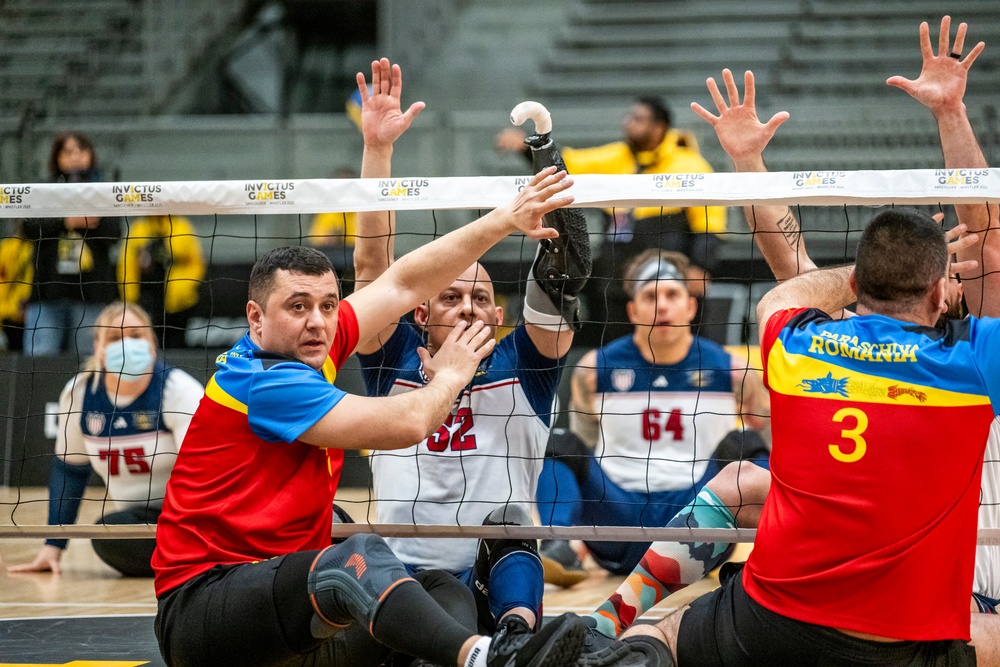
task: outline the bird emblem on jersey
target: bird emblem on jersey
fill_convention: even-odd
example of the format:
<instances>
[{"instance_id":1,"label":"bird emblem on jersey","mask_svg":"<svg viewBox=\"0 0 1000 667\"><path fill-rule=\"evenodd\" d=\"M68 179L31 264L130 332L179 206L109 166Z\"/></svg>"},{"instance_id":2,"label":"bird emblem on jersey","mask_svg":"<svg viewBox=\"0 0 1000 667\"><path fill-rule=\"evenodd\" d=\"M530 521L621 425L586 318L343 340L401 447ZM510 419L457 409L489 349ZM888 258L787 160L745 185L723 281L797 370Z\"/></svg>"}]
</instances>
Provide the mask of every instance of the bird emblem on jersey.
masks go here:
<instances>
[{"instance_id":1,"label":"bird emblem on jersey","mask_svg":"<svg viewBox=\"0 0 1000 667\"><path fill-rule=\"evenodd\" d=\"M664 375L659 375L652 383L653 388L667 388L669 384Z\"/></svg>"},{"instance_id":2,"label":"bird emblem on jersey","mask_svg":"<svg viewBox=\"0 0 1000 667\"><path fill-rule=\"evenodd\" d=\"M802 388L807 393L836 394L846 397L850 397L847 391L848 378L833 378L831 370L824 378L810 379L805 379L796 386Z\"/></svg>"},{"instance_id":3,"label":"bird emblem on jersey","mask_svg":"<svg viewBox=\"0 0 1000 667\"><path fill-rule=\"evenodd\" d=\"M106 423L105 417L102 413L94 412L88 412L86 416L86 426L91 435L99 435L103 430Z\"/></svg>"},{"instance_id":4,"label":"bird emblem on jersey","mask_svg":"<svg viewBox=\"0 0 1000 667\"><path fill-rule=\"evenodd\" d=\"M118 416L114 421L112 425L114 429L124 429L128 428L128 423L123 416Z\"/></svg>"},{"instance_id":5,"label":"bird emblem on jersey","mask_svg":"<svg viewBox=\"0 0 1000 667\"><path fill-rule=\"evenodd\" d=\"M614 369L611 374L611 382L613 387L620 392L627 392L634 386L635 374L632 369Z\"/></svg>"}]
</instances>

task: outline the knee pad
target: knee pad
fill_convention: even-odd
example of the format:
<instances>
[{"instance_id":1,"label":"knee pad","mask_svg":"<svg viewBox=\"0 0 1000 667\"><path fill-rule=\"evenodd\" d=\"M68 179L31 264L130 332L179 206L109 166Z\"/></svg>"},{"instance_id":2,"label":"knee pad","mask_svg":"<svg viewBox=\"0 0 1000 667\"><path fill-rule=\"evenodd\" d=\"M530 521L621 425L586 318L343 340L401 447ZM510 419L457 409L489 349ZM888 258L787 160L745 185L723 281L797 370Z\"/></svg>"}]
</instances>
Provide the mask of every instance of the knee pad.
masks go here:
<instances>
[{"instance_id":1,"label":"knee pad","mask_svg":"<svg viewBox=\"0 0 1000 667\"><path fill-rule=\"evenodd\" d=\"M537 540L527 539L496 538L479 540L475 569L478 587L488 582L490 573L494 566L504 557L514 552L524 552L539 560ZM533 525L530 516L524 508L518 505L507 505L492 511L483 522L483 526L500 525Z\"/></svg>"},{"instance_id":2,"label":"knee pad","mask_svg":"<svg viewBox=\"0 0 1000 667\"><path fill-rule=\"evenodd\" d=\"M340 544L326 548L318 554L312 565L308 576L307 589L315 612L325 622L334 626L343 626L355 621L362 623L370 630L379 606L389 591L402 583L413 580L382 538L373 534L355 534Z\"/></svg>"},{"instance_id":3,"label":"knee pad","mask_svg":"<svg viewBox=\"0 0 1000 667\"><path fill-rule=\"evenodd\" d=\"M758 431L751 429L747 430L735 430L728 433L720 442L713 454L713 458L719 462L721 467L728 463L742 460L751 461L759 457L768 457L770 452L763 438Z\"/></svg>"}]
</instances>

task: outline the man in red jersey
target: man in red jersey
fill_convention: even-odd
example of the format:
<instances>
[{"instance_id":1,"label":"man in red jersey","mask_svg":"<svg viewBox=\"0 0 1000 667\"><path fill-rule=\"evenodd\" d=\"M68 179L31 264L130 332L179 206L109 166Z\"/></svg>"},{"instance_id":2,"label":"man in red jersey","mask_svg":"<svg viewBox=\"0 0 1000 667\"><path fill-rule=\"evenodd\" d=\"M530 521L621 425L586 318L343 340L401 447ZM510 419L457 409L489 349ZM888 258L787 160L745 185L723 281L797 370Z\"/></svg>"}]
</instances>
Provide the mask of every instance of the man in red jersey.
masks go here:
<instances>
[{"instance_id":1,"label":"man in red jersey","mask_svg":"<svg viewBox=\"0 0 1000 667\"><path fill-rule=\"evenodd\" d=\"M911 595L921 598L919 608L901 597L879 593L870 606L870 619L877 617L876 607L881 606L883 613L890 609L881 622L884 634L854 630L845 622L816 635L801 632L801 625L766 613L773 610L784 614L790 606L794 610L788 615L797 620L815 612L803 608L812 604L808 590L790 603L788 597L776 603L767 595L796 577L797 560L809 547L799 543L785 552L784 559L759 566L763 571L781 572L777 587L765 575L763 584L752 581L755 572L744 572L742 583L727 582L713 601L696 603L682 619L680 613L660 624L661 640L665 634L682 657L678 661L683 667L692 664L813 664L830 659L830 653L839 658L830 664L838 664L855 656L865 655L868 664L971 664L961 648L953 645L946 647L952 651L951 659L958 662L946 662L948 651L929 650L917 642L896 642L874 645L866 640L899 638L900 619L913 618L910 614L897 614L896 609L902 608L925 616L929 625L941 623L948 615L937 615L942 608L930 599L935 594L953 595L950 579L961 569L945 568L945 584L925 579L939 577L942 563L952 563L956 553L965 554L966 542L956 541L957 552L942 543L936 568L932 557L924 561L926 569L922 578L912 577L908 585L912 588ZM940 131L946 166L950 168L985 168L986 164L970 127L962 100L967 70L984 46L980 42L965 60L961 57L966 28L965 24L960 25L953 48L949 50L949 17L942 21L938 56L932 52L927 23L921 26L921 49L924 59L923 71L916 81L908 81L900 77L892 77L888 83L904 89L933 112ZM725 103L713 80L709 80L709 87L720 112L718 118L694 104L695 110L714 126L724 147L733 158L737 171L765 171L760 154L777 127L789 116L784 113L778 114L766 125L757 120L754 105L753 77L748 71L746 79L747 97L742 105L731 73L727 70L723 75L729 95L729 106ZM753 230L765 232L754 237L778 278L785 279L816 267L805 252L797 222L787 208L762 206L747 210L747 220ZM996 206L956 206L962 229L967 226L981 235L976 242L956 244L959 259L972 259L983 265L972 280L965 279L966 291L973 285L975 291L967 301L975 314L993 315L998 299L990 297L983 280L989 281L996 276L997 252L1000 248L987 232L996 226ZM775 487L781 485L796 487L793 492L784 496L785 504L770 504L772 522L780 521L779 533L807 519L820 531L825 524L801 500L800 478L794 465L788 465L784 470L775 469ZM831 437L824 448L835 460L837 455L860 462L869 450L868 445L877 440L858 431L861 423L853 421L847 411L855 408L846 407L833 414L842 418L837 423L841 437ZM798 388L807 393L830 393L838 402L845 403L843 393L849 394L855 389L866 390L869 377L856 375L837 379L835 369L811 379L803 378L803 385ZM972 625L971 636L980 664L995 664L998 654L996 645L1000 627L994 622L997 617L977 614ZM854 581L868 576L875 584L868 592L877 591L881 583L878 567L887 567L886 580L906 571L895 559L888 558L875 566L868 562L868 570ZM907 386L900 383L886 387L883 403L903 403L903 395L928 398L918 386ZM670 659L654 646L663 644L646 635L643 644L647 658L642 664L655 665ZM851 585L846 589L849 595L832 594L828 598L838 610L837 619L845 618L839 613L845 609L854 610L860 607L847 600L858 585ZM799 429L808 430L809 410L799 410L795 425L780 421L775 410L775 429L784 424L786 433ZM606 660L591 659L587 664L600 665L637 664L635 656L617 658L609 653ZM737 649L729 643L734 641L732 636L710 639L717 631L726 635L725 627L733 621L728 615L736 615L738 629L735 641L741 644ZM855 511L849 521L843 520L849 512L841 511L840 520L830 522L835 527L850 526L851 521L863 521L861 512ZM799 646L794 648L775 641L777 634L797 634ZM978 609L991 602L981 592L982 586L977 578L975 592ZM926 548L930 538L910 539L914 554ZM867 509L865 503L876 496L865 494L864 499L856 497L853 509ZM721 624L709 632L698 626L709 617ZM907 493L918 493L909 489L903 494L896 490L899 507L912 507L905 499ZM827 494L816 494L820 501L836 509L836 500ZM833 561L826 566L831 572L839 569L848 570L852 566ZM762 592L732 591L748 581L747 590L755 583ZM837 340L837 355L846 350L851 352L850 340L845 347L841 338ZM892 546L881 550L873 560L881 560L891 554ZM918 526L908 512L901 520L901 525ZM911 440L909 456L918 456L919 444ZM891 522L896 521L895 512L889 510L882 521ZM743 491L741 501L746 501L746 480L742 479L738 490ZM806 458L800 450L790 454L791 447L786 444L785 451L791 456ZM878 535L880 523L871 520L871 534ZM941 336L942 348L952 347L946 334ZM757 640L745 642L744 633L756 633ZM770 360L781 359L787 350L776 355L772 346ZM762 500L770 483L763 486L755 502ZM937 483L936 479L918 483L917 489ZM823 488L823 482L808 488L812 494ZM761 623L746 625L748 613ZM878 351L872 350L872 357L884 357L881 346ZM866 415L864 419L868 432L875 432ZM942 390L944 382L932 382L934 389ZM859 438L864 447L859 457L858 442L853 438ZM912 476L908 481L898 480L896 484L914 484ZM859 559L853 563L859 569L863 569L863 560ZM878 416L878 410L889 410L877 407L868 414ZM896 361L894 353L887 364L905 363ZM807 441L798 434L793 442ZM765 650L762 642L775 642ZM996 406L996 395L994 389L990 394ZM629 635L643 637L643 630ZM760 604L744 604L747 598ZM861 404L872 403L867 397L861 400ZM983 493L988 493L984 476ZM882 445L886 440L880 435L878 441ZM970 634L965 621L965 637ZM885 501L882 510L892 506ZM706 604L719 606L706 610ZM720 609L728 609L728 614L721 614ZM752 556L749 571L756 560ZM957 404L950 404L946 408L954 409ZM809 465L805 459L798 466ZM775 431L775 448L779 444ZM949 418L943 417L942 422L951 422ZM780 392L772 383L771 390ZM770 371L773 378L775 372L772 365ZM959 303L953 297L948 302ZM812 650L806 647L814 641ZM947 441L954 445L956 438ZM729 605L737 607L734 612Z\"/></svg>"},{"instance_id":2,"label":"man in red jersey","mask_svg":"<svg viewBox=\"0 0 1000 667\"><path fill-rule=\"evenodd\" d=\"M579 619L564 615L535 634L478 636L450 616L407 572L378 535L359 534L331 547L332 506L345 449L405 447L434 433L494 343L482 323L458 324L432 358L423 351L424 371L431 380L420 389L399 396L372 398L348 395L331 384L338 368L358 345L442 289L495 243L516 230L536 239L555 237L556 231L542 227L542 215L573 201L558 195L572 184L552 167L542 172L510 203L400 259L376 281L342 300L330 261L315 248L289 247L269 252L256 263L251 275L247 311L250 333L217 360L217 370L193 418L168 486L153 559L158 607L155 629L167 665L380 665L391 649L442 665L535 667L573 663L581 647L583 632Z\"/></svg>"}]
</instances>

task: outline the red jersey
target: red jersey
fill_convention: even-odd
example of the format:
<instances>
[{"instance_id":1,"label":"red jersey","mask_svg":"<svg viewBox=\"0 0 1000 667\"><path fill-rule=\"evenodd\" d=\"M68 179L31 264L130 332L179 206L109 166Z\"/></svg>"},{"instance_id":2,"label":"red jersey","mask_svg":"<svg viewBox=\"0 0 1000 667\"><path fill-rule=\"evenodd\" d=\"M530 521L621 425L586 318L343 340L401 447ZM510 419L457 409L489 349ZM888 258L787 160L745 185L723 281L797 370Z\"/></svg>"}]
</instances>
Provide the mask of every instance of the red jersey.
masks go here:
<instances>
[{"instance_id":1,"label":"red jersey","mask_svg":"<svg viewBox=\"0 0 1000 667\"><path fill-rule=\"evenodd\" d=\"M340 401L346 393L331 385L337 371L357 345L359 333L355 314L348 301L341 301L337 332L322 373L297 360L263 351L250 340L249 334L216 361L217 368L194 415L167 486L164 508L157 524L156 549L152 560L157 597L216 565L258 561L293 552L324 548L331 543L332 507L343 461L343 450L319 448L296 440Z\"/></svg>"},{"instance_id":2,"label":"red jersey","mask_svg":"<svg viewBox=\"0 0 1000 667\"><path fill-rule=\"evenodd\" d=\"M764 506L754 547L743 573L743 585L752 598L774 612L808 623L907 640L968 639L981 471L988 429L1000 396L1000 320L969 318L936 330L873 314L835 322L818 310L794 309L773 314L761 339L766 383L771 395L773 446L771 457L772 486Z\"/></svg>"}]
</instances>

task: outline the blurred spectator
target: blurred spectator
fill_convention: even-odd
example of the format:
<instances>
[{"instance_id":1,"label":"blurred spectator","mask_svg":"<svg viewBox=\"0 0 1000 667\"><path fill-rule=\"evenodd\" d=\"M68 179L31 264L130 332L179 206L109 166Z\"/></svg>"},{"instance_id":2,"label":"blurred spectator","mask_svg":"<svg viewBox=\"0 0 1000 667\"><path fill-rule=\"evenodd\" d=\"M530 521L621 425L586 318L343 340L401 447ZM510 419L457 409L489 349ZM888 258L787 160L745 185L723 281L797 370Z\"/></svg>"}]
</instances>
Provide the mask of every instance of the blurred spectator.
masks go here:
<instances>
[{"instance_id":1,"label":"blurred spectator","mask_svg":"<svg viewBox=\"0 0 1000 667\"><path fill-rule=\"evenodd\" d=\"M716 268L718 239L717 235L725 231L726 219L725 207L702 207L688 208L648 207L605 210L604 239L595 258L592 276L585 291L588 305L588 321L607 323L602 331L595 331L606 341L629 333L631 329L625 309L628 298L617 279L633 257L652 247L684 253L692 263L689 283L692 295L700 299L704 295L706 278ZM713 172L712 166L700 155L694 134L671 127L671 113L662 100L651 95L636 98L623 120L623 141L586 149L561 148L568 171L573 174L666 174L681 175ZM510 128L495 136L498 150L527 154L522 131ZM580 333L594 332L597 327L589 327Z\"/></svg>"},{"instance_id":2,"label":"blurred spectator","mask_svg":"<svg viewBox=\"0 0 1000 667\"><path fill-rule=\"evenodd\" d=\"M21 351L23 347L23 338L26 303L31 293L34 274L32 263L33 249L32 244L23 238L22 220L10 221L13 226L13 234L0 240L0 342L0 348L12 351Z\"/></svg>"},{"instance_id":3,"label":"blurred spectator","mask_svg":"<svg viewBox=\"0 0 1000 667\"><path fill-rule=\"evenodd\" d=\"M65 351L87 355L93 346L93 322L102 308L117 298L112 254L121 236L120 218L87 217L77 216L63 219L29 219L24 222L25 239L35 242L35 282L25 314L24 353L35 356L51 356ZM50 180L59 184L100 181L97 158L91 141L83 134L71 131L58 134L53 142L48 164Z\"/></svg>"},{"instance_id":4,"label":"blurred spectator","mask_svg":"<svg viewBox=\"0 0 1000 667\"><path fill-rule=\"evenodd\" d=\"M165 363L159 355L149 315L135 305L115 302L100 311L96 321L96 343L81 372L66 384L59 397L58 427L49 483L49 525L70 525L76 522L92 469L106 485L100 525L155 524L160 514L167 482L193 414L205 391L192 376ZM156 540L113 538L92 539L92 546L100 559L126 576L153 576L150 561ZM61 572L60 560L68 542L63 537L48 539L32 562L8 568L12 572Z\"/></svg>"},{"instance_id":5,"label":"blurred spectator","mask_svg":"<svg viewBox=\"0 0 1000 667\"><path fill-rule=\"evenodd\" d=\"M308 238L309 244L320 250L329 258L341 280L341 293L346 294L351 293L354 280L354 272L353 255L356 237L356 214L352 212L319 213L313 219ZM339 167L331 174L330 178L341 179L359 178L359 174L350 167Z\"/></svg>"},{"instance_id":6,"label":"blurred spectator","mask_svg":"<svg viewBox=\"0 0 1000 667\"><path fill-rule=\"evenodd\" d=\"M165 347L184 347L186 326L198 301L199 285L205 274L205 264L199 239L189 219L182 216L151 216L136 220L129 224L129 230L118 262L118 277L122 299L128 302L139 304L151 317L154 329Z\"/></svg>"}]
</instances>

